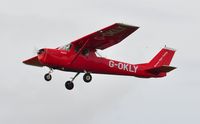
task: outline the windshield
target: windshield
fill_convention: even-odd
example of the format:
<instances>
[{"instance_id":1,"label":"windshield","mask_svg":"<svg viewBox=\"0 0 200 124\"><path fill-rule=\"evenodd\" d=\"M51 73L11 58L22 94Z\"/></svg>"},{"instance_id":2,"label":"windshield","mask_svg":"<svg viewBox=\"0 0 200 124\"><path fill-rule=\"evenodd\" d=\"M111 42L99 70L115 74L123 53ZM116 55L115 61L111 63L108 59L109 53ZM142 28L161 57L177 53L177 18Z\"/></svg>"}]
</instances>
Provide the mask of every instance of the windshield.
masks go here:
<instances>
[{"instance_id":1,"label":"windshield","mask_svg":"<svg viewBox=\"0 0 200 124\"><path fill-rule=\"evenodd\" d=\"M58 48L60 50L66 50L66 51L70 50L71 46L71 44L67 44L69 45L65 45Z\"/></svg>"}]
</instances>

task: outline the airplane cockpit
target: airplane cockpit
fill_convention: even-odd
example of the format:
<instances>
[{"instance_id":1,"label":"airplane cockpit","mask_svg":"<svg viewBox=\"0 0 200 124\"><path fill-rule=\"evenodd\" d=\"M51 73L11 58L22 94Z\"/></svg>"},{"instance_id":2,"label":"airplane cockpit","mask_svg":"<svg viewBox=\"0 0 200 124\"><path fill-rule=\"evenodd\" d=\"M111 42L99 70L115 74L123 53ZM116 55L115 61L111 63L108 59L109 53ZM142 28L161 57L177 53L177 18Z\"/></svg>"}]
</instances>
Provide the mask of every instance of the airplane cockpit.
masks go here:
<instances>
[{"instance_id":1,"label":"airplane cockpit","mask_svg":"<svg viewBox=\"0 0 200 124\"><path fill-rule=\"evenodd\" d=\"M59 49L57 50L64 50L69 51L70 50L72 45L70 44L65 45L57 48Z\"/></svg>"},{"instance_id":2,"label":"airplane cockpit","mask_svg":"<svg viewBox=\"0 0 200 124\"><path fill-rule=\"evenodd\" d=\"M56 49L61 50L70 51L72 48L72 44L66 44L68 45L61 46ZM88 56L90 52L89 49L83 49L81 53L82 55L87 56ZM77 52L81 49L79 48L81 47L77 46L72 49L76 50L74 51Z\"/></svg>"}]
</instances>

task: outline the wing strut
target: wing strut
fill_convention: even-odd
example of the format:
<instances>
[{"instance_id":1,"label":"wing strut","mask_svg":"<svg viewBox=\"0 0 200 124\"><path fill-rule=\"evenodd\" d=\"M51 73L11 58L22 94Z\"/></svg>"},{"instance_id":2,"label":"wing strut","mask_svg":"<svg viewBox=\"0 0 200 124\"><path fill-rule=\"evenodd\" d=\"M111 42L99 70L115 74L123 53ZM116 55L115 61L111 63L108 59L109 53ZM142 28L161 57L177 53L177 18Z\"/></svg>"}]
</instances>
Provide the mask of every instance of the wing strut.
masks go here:
<instances>
[{"instance_id":1,"label":"wing strut","mask_svg":"<svg viewBox=\"0 0 200 124\"><path fill-rule=\"evenodd\" d=\"M77 53L73 59L70 64L73 64L74 62L80 54L81 52L85 47L89 41L89 37L86 42L85 42L83 46L82 44L82 46Z\"/></svg>"}]
</instances>

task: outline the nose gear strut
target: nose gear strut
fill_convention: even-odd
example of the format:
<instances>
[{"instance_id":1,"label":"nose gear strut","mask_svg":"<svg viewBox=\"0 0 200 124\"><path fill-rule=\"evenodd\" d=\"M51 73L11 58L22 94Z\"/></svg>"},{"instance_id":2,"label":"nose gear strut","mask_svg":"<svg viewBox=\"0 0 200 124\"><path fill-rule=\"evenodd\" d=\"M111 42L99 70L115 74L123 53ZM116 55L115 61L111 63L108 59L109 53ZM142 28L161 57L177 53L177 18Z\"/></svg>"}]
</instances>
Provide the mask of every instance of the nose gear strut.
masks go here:
<instances>
[{"instance_id":1,"label":"nose gear strut","mask_svg":"<svg viewBox=\"0 0 200 124\"><path fill-rule=\"evenodd\" d=\"M53 71L53 69L51 67L50 70L46 75L45 73L44 78L46 81L50 81L52 78L51 74Z\"/></svg>"}]
</instances>

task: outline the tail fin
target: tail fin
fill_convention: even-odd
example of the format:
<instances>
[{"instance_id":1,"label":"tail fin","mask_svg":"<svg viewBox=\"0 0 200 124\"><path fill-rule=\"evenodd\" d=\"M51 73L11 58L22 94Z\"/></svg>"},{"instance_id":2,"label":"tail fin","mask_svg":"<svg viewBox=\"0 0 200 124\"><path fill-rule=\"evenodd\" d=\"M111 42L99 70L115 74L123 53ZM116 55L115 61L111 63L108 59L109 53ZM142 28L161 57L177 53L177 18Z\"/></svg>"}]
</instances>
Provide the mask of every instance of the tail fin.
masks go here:
<instances>
[{"instance_id":1,"label":"tail fin","mask_svg":"<svg viewBox=\"0 0 200 124\"><path fill-rule=\"evenodd\" d=\"M170 65L172 59L174 55L175 51L174 49L165 47L165 48L162 49L149 63L150 66L153 67L158 67L164 65Z\"/></svg>"},{"instance_id":2,"label":"tail fin","mask_svg":"<svg viewBox=\"0 0 200 124\"><path fill-rule=\"evenodd\" d=\"M166 73L171 71L177 68L175 67L169 66L174 55L175 51L174 49L165 47L148 63L149 69L146 70L147 72L157 75L161 73Z\"/></svg>"}]
</instances>

